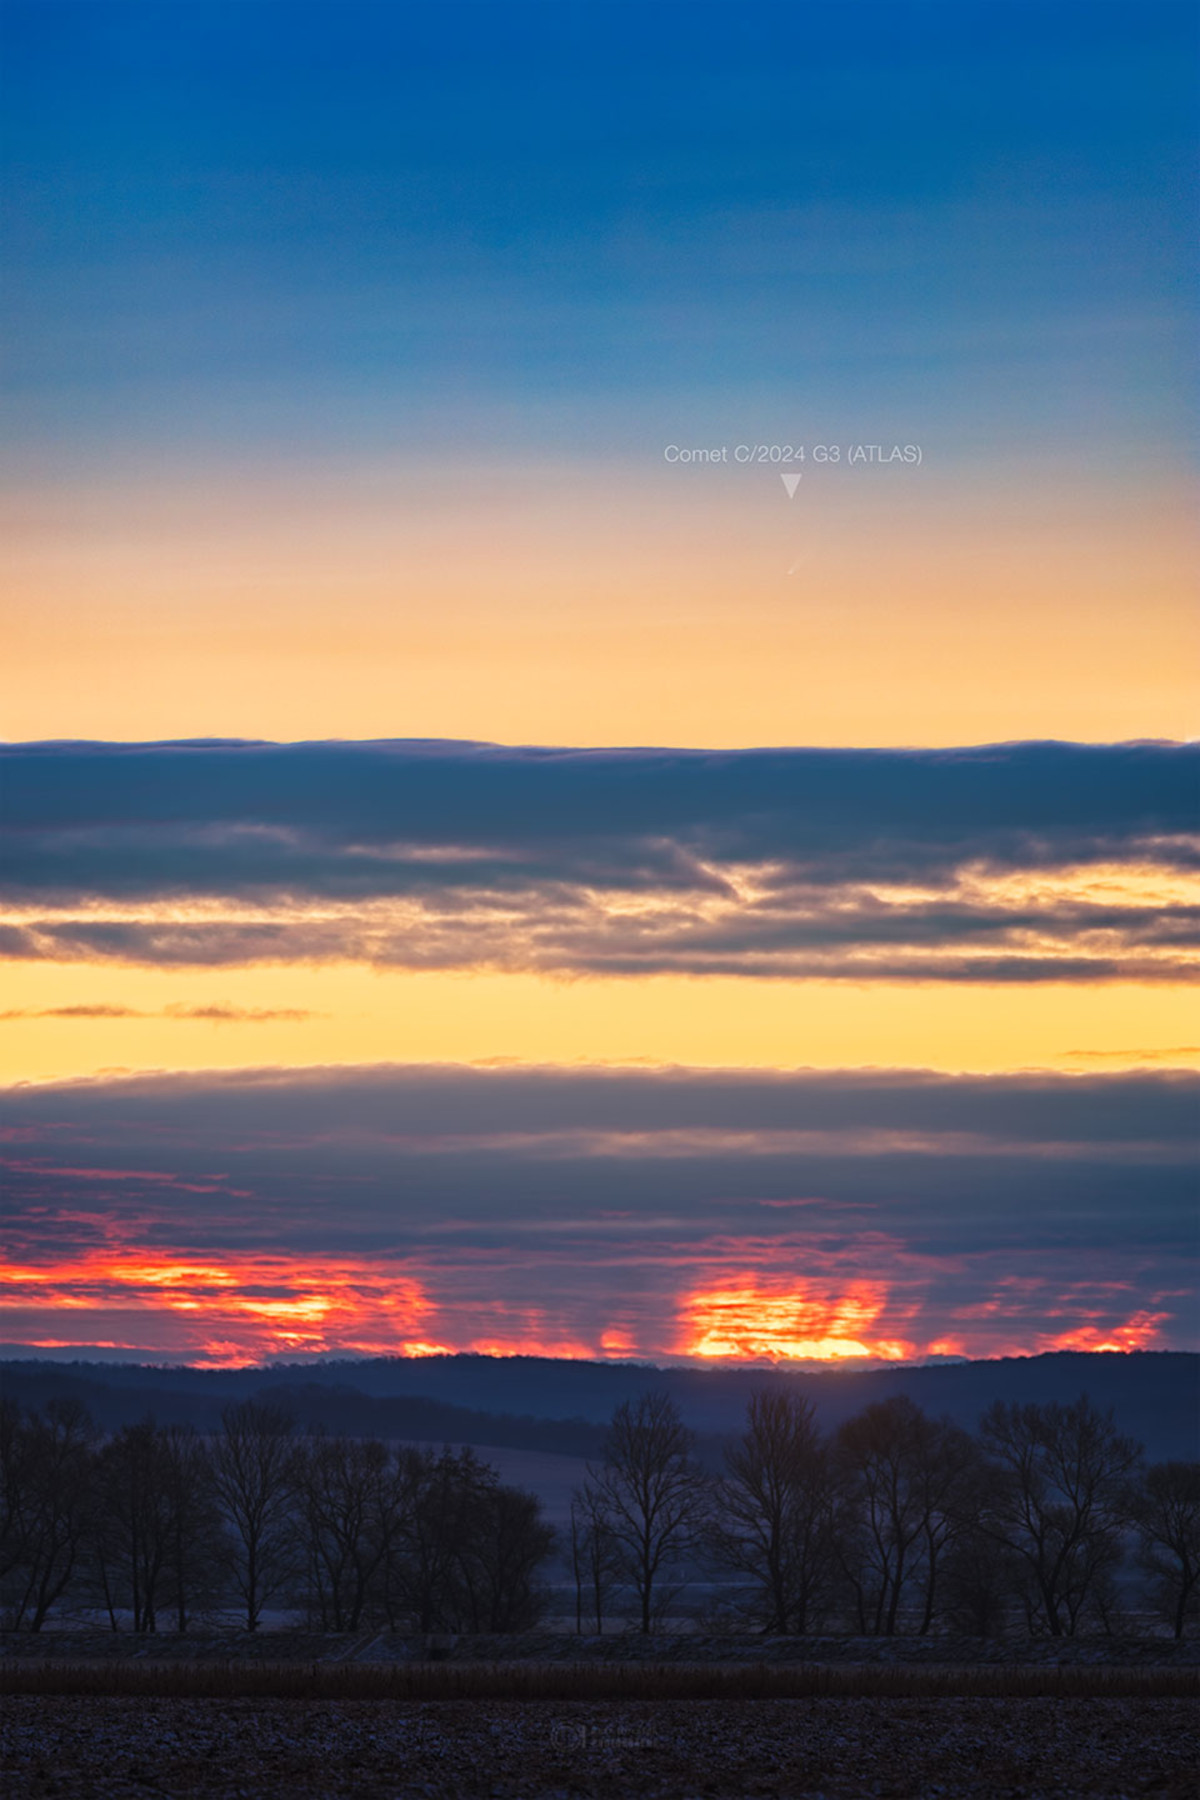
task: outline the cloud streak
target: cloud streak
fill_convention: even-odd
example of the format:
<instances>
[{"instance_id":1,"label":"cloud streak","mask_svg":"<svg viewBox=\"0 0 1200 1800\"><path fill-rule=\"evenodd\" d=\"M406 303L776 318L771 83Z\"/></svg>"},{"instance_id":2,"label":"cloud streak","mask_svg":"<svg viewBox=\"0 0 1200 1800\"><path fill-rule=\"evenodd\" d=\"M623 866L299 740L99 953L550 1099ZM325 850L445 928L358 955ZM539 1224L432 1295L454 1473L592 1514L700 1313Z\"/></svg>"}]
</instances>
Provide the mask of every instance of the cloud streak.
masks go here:
<instances>
[{"instance_id":1,"label":"cloud streak","mask_svg":"<svg viewBox=\"0 0 1200 1800\"><path fill-rule=\"evenodd\" d=\"M17 1008L0 1011L0 1022L39 1020L96 1020L100 1021L162 1019L216 1023L256 1023L301 1022L317 1016L311 1010L295 1008L242 1007L219 1003L203 1005L172 1004L159 1009L139 1009L120 1004L98 1003L42 1008Z\"/></svg>"},{"instance_id":2,"label":"cloud streak","mask_svg":"<svg viewBox=\"0 0 1200 1800\"><path fill-rule=\"evenodd\" d=\"M1200 851L1193 796L1200 759L1194 746L1022 744L958 751L561 751L433 742L276 745L237 743L15 746L5 754L9 845L0 882L0 956L186 967L345 959L418 971L462 968L631 976L665 973L797 979L1024 981L1193 980L1200 965Z\"/></svg>"}]
</instances>

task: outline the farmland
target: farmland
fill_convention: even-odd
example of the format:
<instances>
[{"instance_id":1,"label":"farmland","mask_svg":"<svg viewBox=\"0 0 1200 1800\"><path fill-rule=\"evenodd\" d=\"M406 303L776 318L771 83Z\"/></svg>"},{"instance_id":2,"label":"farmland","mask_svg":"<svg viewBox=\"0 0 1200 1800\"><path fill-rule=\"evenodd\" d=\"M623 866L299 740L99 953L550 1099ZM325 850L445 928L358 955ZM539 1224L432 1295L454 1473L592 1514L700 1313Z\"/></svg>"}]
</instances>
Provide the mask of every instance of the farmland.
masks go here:
<instances>
[{"instance_id":1,"label":"farmland","mask_svg":"<svg viewBox=\"0 0 1200 1800\"><path fill-rule=\"evenodd\" d=\"M887 1698L839 1694L789 1700L423 1701L12 1696L5 1707L4 1758L9 1800L62 1800L79 1795L111 1800L158 1795L177 1800L462 1800L479 1795L494 1800L750 1800L858 1800L867 1795L939 1800L987 1794L1032 1800L1118 1800L1118 1796L1153 1795L1158 1800L1192 1800L1198 1774L1194 1703L1182 1699L959 1696Z\"/></svg>"}]
</instances>

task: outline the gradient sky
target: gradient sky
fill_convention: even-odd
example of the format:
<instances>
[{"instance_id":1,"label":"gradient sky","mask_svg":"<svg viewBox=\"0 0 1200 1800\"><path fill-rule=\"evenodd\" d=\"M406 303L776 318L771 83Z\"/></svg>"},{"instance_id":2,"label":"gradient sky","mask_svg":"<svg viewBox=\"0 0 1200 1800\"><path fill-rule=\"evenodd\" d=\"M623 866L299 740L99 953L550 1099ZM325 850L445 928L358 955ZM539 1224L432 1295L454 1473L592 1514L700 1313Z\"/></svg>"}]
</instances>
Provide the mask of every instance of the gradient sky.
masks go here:
<instances>
[{"instance_id":1,"label":"gradient sky","mask_svg":"<svg viewBox=\"0 0 1200 1800\"><path fill-rule=\"evenodd\" d=\"M572 1354L861 1356L1199 1343L1193 1281L1197 919L1194 449L1196 21L1190 4L646 1L16 3L5 7L4 600L0 1052L14 1342L221 1360L333 1348L553 1346ZM774 462L737 461L737 445L804 448L792 499Z\"/></svg>"},{"instance_id":2,"label":"gradient sky","mask_svg":"<svg viewBox=\"0 0 1200 1800\"><path fill-rule=\"evenodd\" d=\"M1194 16L1190 5L889 0L408 4L16 2L7 7L9 230L10 625L1 692L11 737L444 736L557 743L959 743L1048 735L1097 741L1191 730L1188 448L1195 321ZM835 444L840 465L806 463L794 502L771 467L667 465L665 448ZM854 443L919 446L921 465L847 462Z\"/></svg>"}]
</instances>

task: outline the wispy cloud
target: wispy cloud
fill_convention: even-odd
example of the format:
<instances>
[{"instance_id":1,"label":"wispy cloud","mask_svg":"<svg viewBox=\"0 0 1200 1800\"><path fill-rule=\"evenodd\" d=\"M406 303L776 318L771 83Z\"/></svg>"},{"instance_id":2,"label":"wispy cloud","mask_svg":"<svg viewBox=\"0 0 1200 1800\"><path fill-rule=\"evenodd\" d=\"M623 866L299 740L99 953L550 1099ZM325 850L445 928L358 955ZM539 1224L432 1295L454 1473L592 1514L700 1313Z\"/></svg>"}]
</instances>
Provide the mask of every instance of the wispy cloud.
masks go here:
<instances>
[{"instance_id":1,"label":"wispy cloud","mask_svg":"<svg viewBox=\"0 0 1200 1800\"><path fill-rule=\"evenodd\" d=\"M0 1021L17 1021L51 1019L79 1020L84 1019L106 1020L123 1019L139 1019L157 1015L123 1005L102 1003L71 1005L47 1008L17 1008L0 1011Z\"/></svg>"},{"instance_id":2,"label":"wispy cloud","mask_svg":"<svg viewBox=\"0 0 1200 1800\"><path fill-rule=\"evenodd\" d=\"M319 1016L309 1009L293 1008L241 1007L218 1003L206 1005L171 1004L161 1009L140 1009L117 1004L74 1004L49 1008L19 1008L0 1011L0 1022L55 1019L68 1020L140 1020L157 1018L216 1023L253 1023L300 1022Z\"/></svg>"}]
</instances>

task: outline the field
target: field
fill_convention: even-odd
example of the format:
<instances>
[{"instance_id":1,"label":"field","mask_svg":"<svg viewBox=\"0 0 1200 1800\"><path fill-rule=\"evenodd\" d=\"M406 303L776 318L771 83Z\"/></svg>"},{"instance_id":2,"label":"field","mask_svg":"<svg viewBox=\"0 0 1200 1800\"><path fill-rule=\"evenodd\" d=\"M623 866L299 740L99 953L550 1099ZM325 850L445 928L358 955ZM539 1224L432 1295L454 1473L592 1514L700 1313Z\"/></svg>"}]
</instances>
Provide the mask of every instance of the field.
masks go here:
<instances>
[{"instance_id":1,"label":"field","mask_svg":"<svg viewBox=\"0 0 1200 1800\"><path fill-rule=\"evenodd\" d=\"M992 1795L1024 1800L1116 1800L1119 1795L1193 1800L1198 1785L1194 1703L1176 1699L1127 1699L830 1696L790 1700L571 1702L89 1698L10 1696L3 1717L7 1800L148 1800L475 1800L769 1800L859 1800L868 1795L942 1800Z\"/></svg>"},{"instance_id":2,"label":"field","mask_svg":"<svg viewBox=\"0 0 1200 1800\"><path fill-rule=\"evenodd\" d=\"M1200 1697L1200 1674L1195 1669L1098 1665L951 1665L699 1664L683 1662L519 1663L210 1662L93 1659L85 1662L27 1660L0 1665L0 1691L6 1698L421 1703L468 1701L533 1703L706 1702L837 1699L1195 1700Z\"/></svg>"},{"instance_id":3,"label":"field","mask_svg":"<svg viewBox=\"0 0 1200 1800\"><path fill-rule=\"evenodd\" d=\"M1083 1663L1002 1665L620 1662L421 1662L148 1660L142 1657L45 1660L29 1656L3 1663L3 1757L7 1800L294 1800L730 1800L859 1800L862 1795L938 1800L991 1795L1033 1800L1150 1795L1168 1800L1193 1800L1200 1771L1196 1730L1200 1677L1194 1668Z\"/></svg>"}]
</instances>

